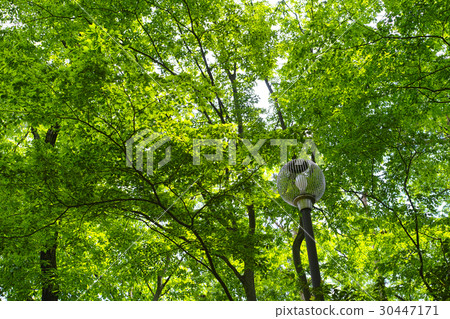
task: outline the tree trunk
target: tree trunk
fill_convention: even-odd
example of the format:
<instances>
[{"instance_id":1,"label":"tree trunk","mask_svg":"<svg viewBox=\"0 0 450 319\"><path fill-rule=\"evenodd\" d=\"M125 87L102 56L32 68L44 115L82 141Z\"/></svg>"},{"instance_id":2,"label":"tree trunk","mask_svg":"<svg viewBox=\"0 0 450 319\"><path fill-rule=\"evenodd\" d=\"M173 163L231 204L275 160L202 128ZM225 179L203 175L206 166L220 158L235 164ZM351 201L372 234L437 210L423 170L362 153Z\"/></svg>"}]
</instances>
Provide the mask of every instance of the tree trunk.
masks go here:
<instances>
[{"instance_id":1,"label":"tree trunk","mask_svg":"<svg viewBox=\"0 0 450 319\"><path fill-rule=\"evenodd\" d=\"M244 287L247 301L255 301L257 300L256 296L256 292L254 278L254 269L253 271L254 263L253 257L254 249L253 238L251 239L251 244L248 248L252 255L250 261L245 259L244 264L245 269L242 278L241 276L241 281ZM254 237L256 226L256 219L254 207L252 203L251 205L247 205L247 209L249 221L249 233L251 237Z\"/></svg>"},{"instance_id":2,"label":"tree trunk","mask_svg":"<svg viewBox=\"0 0 450 319\"><path fill-rule=\"evenodd\" d=\"M41 272L44 278L42 289L42 301L58 301L58 286L55 281L56 275L57 265L56 256L57 244L57 240L58 234L56 233L53 241L53 245L45 251L40 251L40 262Z\"/></svg>"},{"instance_id":3,"label":"tree trunk","mask_svg":"<svg viewBox=\"0 0 450 319\"><path fill-rule=\"evenodd\" d=\"M286 127L279 105L278 100L277 98L274 98L274 103L278 118L278 120L280 123L281 128L285 131ZM268 89L271 97L273 94L273 90L268 78L265 78L265 82Z\"/></svg>"},{"instance_id":4,"label":"tree trunk","mask_svg":"<svg viewBox=\"0 0 450 319\"><path fill-rule=\"evenodd\" d=\"M244 287L245 292L247 301L257 301L256 294L254 278L254 271L251 269L246 269L242 277L242 281L241 281Z\"/></svg>"},{"instance_id":5,"label":"tree trunk","mask_svg":"<svg viewBox=\"0 0 450 319\"><path fill-rule=\"evenodd\" d=\"M152 301L158 301L161 295L165 285L163 284L162 280L162 276L158 275L157 278L157 286L154 295L152 299Z\"/></svg>"},{"instance_id":6,"label":"tree trunk","mask_svg":"<svg viewBox=\"0 0 450 319\"><path fill-rule=\"evenodd\" d=\"M301 263L301 258L300 251L301 245L305 237L304 236L303 226L300 218L300 226L292 246L293 261L296 272L298 277L298 281L300 290L300 293L302 300L307 301L311 300L311 295L308 284L306 275Z\"/></svg>"},{"instance_id":7,"label":"tree trunk","mask_svg":"<svg viewBox=\"0 0 450 319\"><path fill-rule=\"evenodd\" d=\"M41 274L43 275L42 294L42 301L58 301L58 292L59 288L56 282L57 260L56 258L57 246L58 234L56 231L52 239L52 243L50 247L44 251L40 251L40 260ZM59 132L60 126L57 124L49 129L46 134L45 142L51 144L49 145L55 146L56 140ZM35 140L40 139L40 137L36 129L30 128Z\"/></svg>"}]
</instances>

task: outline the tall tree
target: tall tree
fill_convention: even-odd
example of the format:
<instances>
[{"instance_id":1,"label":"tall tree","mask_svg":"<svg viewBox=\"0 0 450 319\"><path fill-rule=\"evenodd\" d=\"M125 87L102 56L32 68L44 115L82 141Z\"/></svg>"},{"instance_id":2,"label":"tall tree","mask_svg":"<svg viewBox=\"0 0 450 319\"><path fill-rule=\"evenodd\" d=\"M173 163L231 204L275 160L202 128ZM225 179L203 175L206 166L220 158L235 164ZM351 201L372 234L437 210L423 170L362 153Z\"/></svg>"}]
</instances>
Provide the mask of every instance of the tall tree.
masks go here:
<instances>
[{"instance_id":1,"label":"tall tree","mask_svg":"<svg viewBox=\"0 0 450 319\"><path fill-rule=\"evenodd\" d=\"M298 212L283 205L276 193L275 178L281 164L279 147L268 140L297 139L299 145L288 147L288 158L300 154L304 140L313 138L327 182L327 191L314 210L313 219L327 300L384 300L449 299L448 277L449 231L448 210L449 172L448 139L448 27L445 1L321 1L281 1L273 6L263 1L105 1L0 1L2 28L0 66L0 146L0 295L9 300L38 300L43 289L48 299L73 300L308 300L306 261ZM127 141L146 130L157 133L171 140L154 151L153 163L159 163L171 151L171 160L148 175L127 151ZM257 86L267 87L273 108L261 109L254 91ZM204 154L213 154L217 140L226 154L221 161L209 161ZM194 163L194 144L200 139L216 141L200 146L200 163ZM50 131L52 139L35 138Z\"/></svg>"}]
</instances>

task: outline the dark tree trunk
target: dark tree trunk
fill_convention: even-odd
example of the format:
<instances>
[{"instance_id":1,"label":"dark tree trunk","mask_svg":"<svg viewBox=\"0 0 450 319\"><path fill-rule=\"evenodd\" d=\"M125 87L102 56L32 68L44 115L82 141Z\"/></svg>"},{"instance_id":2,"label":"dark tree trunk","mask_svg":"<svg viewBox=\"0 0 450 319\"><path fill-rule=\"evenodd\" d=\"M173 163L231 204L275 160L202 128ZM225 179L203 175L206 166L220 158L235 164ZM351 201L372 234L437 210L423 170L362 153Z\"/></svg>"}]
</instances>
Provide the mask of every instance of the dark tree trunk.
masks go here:
<instances>
[{"instance_id":1,"label":"dark tree trunk","mask_svg":"<svg viewBox=\"0 0 450 319\"><path fill-rule=\"evenodd\" d=\"M44 278L42 289L42 301L58 301L58 287L55 282L57 266L56 258L57 242L57 234L55 234L54 244L48 249L40 252L40 262L41 272Z\"/></svg>"},{"instance_id":2,"label":"dark tree trunk","mask_svg":"<svg viewBox=\"0 0 450 319\"><path fill-rule=\"evenodd\" d=\"M284 130L286 129L286 125L283 118L277 98L274 98L274 102L276 111L277 112L278 120L280 123L281 128ZM265 82L271 96L273 94L273 90L268 78L265 78Z\"/></svg>"},{"instance_id":3,"label":"dark tree trunk","mask_svg":"<svg viewBox=\"0 0 450 319\"><path fill-rule=\"evenodd\" d=\"M245 292L247 301L257 301L256 294L254 278L254 271L250 269L246 269L242 277L242 281L241 281L244 287Z\"/></svg>"},{"instance_id":4,"label":"dark tree trunk","mask_svg":"<svg viewBox=\"0 0 450 319\"><path fill-rule=\"evenodd\" d=\"M56 282L57 261L56 257L57 247L58 234L56 231L52 239L52 243L49 248L44 251L40 251L40 261L41 273L43 277L42 292L42 301L58 301L58 286ZM49 128L46 134L45 142L51 144L49 145L55 146L56 141L60 127L57 123L56 125ZM31 127L31 131L35 139L41 139L36 129L32 128Z\"/></svg>"},{"instance_id":5,"label":"dark tree trunk","mask_svg":"<svg viewBox=\"0 0 450 319\"><path fill-rule=\"evenodd\" d=\"M152 301L158 301L161 295L165 285L163 284L162 280L162 276L158 275L157 278L157 285L156 290L152 299Z\"/></svg>"},{"instance_id":6,"label":"dark tree trunk","mask_svg":"<svg viewBox=\"0 0 450 319\"><path fill-rule=\"evenodd\" d=\"M253 271L254 263L254 247L253 238L252 238L250 246L248 248L251 254L250 260L244 261L245 265L244 273L241 278L241 281L244 287L247 301L255 301L257 300L256 296L256 292L254 278L254 269ZM249 221L249 230L250 238L254 236L256 227L256 218L255 214L254 205L252 204L247 206L247 209Z\"/></svg>"},{"instance_id":7,"label":"dark tree trunk","mask_svg":"<svg viewBox=\"0 0 450 319\"><path fill-rule=\"evenodd\" d=\"M300 290L300 293L302 300L307 301L311 300L311 295L306 275L301 263L301 257L300 253L301 245L305 237L304 238L303 224L300 218L300 226L297 233L292 246L293 261L296 272L298 277L298 281Z\"/></svg>"}]
</instances>

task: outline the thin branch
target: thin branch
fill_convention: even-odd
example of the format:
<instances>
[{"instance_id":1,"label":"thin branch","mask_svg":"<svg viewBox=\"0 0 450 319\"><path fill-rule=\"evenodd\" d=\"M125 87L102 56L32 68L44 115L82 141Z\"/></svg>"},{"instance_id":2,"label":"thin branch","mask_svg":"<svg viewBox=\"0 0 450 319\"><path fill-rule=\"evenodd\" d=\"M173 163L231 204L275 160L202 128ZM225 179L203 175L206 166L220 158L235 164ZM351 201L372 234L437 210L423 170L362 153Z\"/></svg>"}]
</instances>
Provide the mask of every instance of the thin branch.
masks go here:
<instances>
[{"instance_id":1,"label":"thin branch","mask_svg":"<svg viewBox=\"0 0 450 319\"><path fill-rule=\"evenodd\" d=\"M42 230L47 228L57 223L66 213L70 208L68 207L53 221L50 223L35 230L30 233L24 235L12 236L0 236L0 238L5 239L15 239L29 237L37 233Z\"/></svg>"}]
</instances>

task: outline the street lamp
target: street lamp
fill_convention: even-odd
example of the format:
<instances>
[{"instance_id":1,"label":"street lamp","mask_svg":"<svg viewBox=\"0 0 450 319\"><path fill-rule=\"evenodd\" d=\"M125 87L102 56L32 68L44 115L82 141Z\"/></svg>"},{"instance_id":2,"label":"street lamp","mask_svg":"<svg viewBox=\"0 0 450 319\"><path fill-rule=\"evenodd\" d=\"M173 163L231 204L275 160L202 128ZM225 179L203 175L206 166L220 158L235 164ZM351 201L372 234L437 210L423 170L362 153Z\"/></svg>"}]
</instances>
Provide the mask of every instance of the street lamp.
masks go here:
<instances>
[{"instance_id":1,"label":"street lamp","mask_svg":"<svg viewBox=\"0 0 450 319\"><path fill-rule=\"evenodd\" d=\"M300 159L294 159L283 166L278 175L277 184L278 191L283 200L294 207L298 207L301 213L308 255L312 285L315 291L314 295L317 300L323 300L323 295L320 289L321 278L311 218L311 211L314 203L320 199L324 193L325 189L325 179L322 171L317 164L310 160Z\"/></svg>"}]
</instances>

